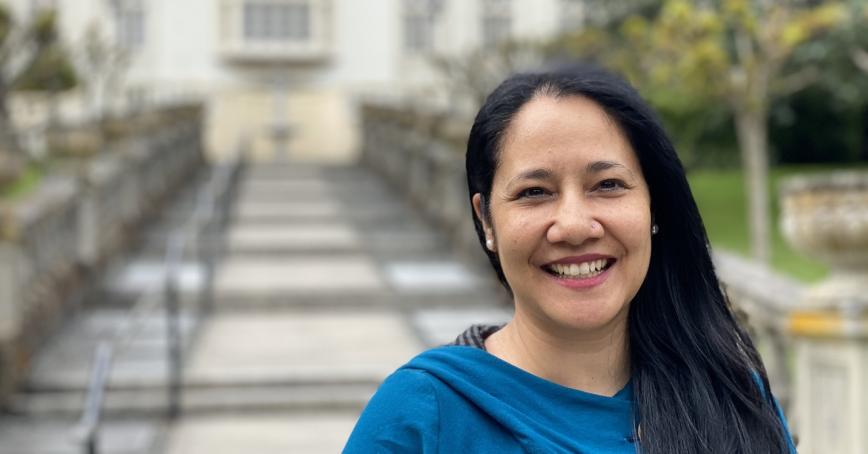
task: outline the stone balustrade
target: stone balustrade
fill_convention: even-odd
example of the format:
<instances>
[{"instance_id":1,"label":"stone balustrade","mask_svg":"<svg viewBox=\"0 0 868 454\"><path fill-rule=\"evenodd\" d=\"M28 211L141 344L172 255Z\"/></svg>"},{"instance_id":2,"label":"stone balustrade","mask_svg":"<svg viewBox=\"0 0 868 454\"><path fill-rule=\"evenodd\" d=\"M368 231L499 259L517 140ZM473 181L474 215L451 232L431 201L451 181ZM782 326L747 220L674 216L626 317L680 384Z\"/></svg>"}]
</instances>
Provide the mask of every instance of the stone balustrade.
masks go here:
<instances>
[{"instance_id":1,"label":"stone balustrade","mask_svg":"<svg viewBox=\"0 0 868 454\"><path fill-rule=\"evenodd\" d=\"M473 226L466 186L466 176L464 166L464 155L470 123L444 115L412 111L395 107L371 104L363 106L362 120L364 132L362 154L363 161L386 178L396 190L403 192L441 231L447 232L458 250L476 251L479 245ZM485 259L481 253L470 256Z\"/></svg>"},{"instance_id":2,"label":"stone balustrade","mask_svg":"<svg viewBox=\"0 0 868 454\"><path fill-rule=\"evenodd\" d=\"M716 251L713 255L716 271L725 292L737 311L746 315L747 326L756 347L763 359L775 395L787 414L791 414L792 388L792 368L788 361L792 355L792 343L788 323L788 314L798 308L805 292L804 284L775 272L765 265L737 255L723 251Z\"/></svg>"},{"instance_id":3,"label":"stone balustrade","mask_svg":"<svg viewBox=\"0 0 868 454\"><path fill-rule=\"evenodd\" d=\"M797 427L803 437L800 452L810 454L859 454L868 452L868 172L843 171L829 174L793 177L781 186L782 230L794 248L829 265L830 271L828 278L807 288L797 309L788 314L788 328L794 339L795 350Z\"/></svg>"},{"instance_id":4,"label":"stone balustrade","mask_svg":"<svg viewBox=\"0 0 868 454\"><path fill-rule=\"evenodd\" d=\"M201 116L198 110L188 110L186 115L173 115L172 122L156 123L139 130L131 129L126 136L107 144L105 150L85 159L77 158L49 173L32 193L14 200L0 202L0 402L5 397L28 366L29 358L45 336L51 332L70 308L70 296L86 288L95 272L130 243L134 231L191 174L204 165L201 141Z\"/></svg>"}]
</instances>

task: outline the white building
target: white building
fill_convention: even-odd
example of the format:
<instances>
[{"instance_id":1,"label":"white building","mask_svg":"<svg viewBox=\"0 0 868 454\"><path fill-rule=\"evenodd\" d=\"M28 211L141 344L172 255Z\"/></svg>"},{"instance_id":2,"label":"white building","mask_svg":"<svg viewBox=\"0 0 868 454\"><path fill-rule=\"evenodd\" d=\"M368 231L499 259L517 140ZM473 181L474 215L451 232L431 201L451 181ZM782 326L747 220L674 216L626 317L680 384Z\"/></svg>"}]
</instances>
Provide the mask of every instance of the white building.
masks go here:
<instances>
[{"instance_id":1,"label":"white building","mask_svg":"<svg viewBox=\"0 0 868 454\"><path fill-rule=\"evenodd\" d=\"M60 13L62 39L74 50L85 47L87 29L97 27L116 46L125 50L130 62L125 67L122 86L112 91L114 102L144 103L190 96L202 96L207 106L209 152L218 157L227 154L244 141L254 150L254 155L267 159L281 157L341 160L353 157L358 135L355 105L362 96L402 97L438 85L437 74L428 63L432 55L460 56L511 39L541 39L580 25L583 17L582 0L7 0L21 16L43 7L53 7Z\"/></svg>"}]
</instances>

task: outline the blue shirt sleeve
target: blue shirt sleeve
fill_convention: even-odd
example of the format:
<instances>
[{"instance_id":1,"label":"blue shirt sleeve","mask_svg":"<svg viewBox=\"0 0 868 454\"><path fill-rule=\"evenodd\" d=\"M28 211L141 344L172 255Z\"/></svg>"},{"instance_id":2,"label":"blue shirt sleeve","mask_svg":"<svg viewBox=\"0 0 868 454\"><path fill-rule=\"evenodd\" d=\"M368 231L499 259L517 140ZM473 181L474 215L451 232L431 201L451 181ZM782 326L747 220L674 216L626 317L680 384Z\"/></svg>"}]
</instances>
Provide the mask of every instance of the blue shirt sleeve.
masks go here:
<instances>
[{"instance_id":1,"label":"blue shirt sleeve","mask_svg":"<svg viewBox=\"0 0 868 454\"><path fill-rule=\"evenodd\" d=\"M386 379L371 399L363 411L343 451L344 454L365 453L436 453L439 436L439 410L436 393L430 378L424 372L401 368Z\"/></svg>"}]
</instances>

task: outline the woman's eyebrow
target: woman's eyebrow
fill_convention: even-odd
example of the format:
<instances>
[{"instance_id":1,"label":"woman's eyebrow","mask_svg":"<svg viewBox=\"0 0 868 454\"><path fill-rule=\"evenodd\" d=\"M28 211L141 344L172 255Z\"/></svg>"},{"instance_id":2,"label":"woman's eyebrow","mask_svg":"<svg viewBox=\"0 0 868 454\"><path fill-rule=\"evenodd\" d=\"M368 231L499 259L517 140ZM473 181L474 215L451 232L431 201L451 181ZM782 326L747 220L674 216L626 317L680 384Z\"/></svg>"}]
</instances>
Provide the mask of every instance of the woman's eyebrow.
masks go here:
<instances>
[{"instance_id":1,"label":"woman's eyebrow","mask_svg":"<svg viewBox=\"0 0 868 454\"><path fill-rule=\"evenodd\" d=\"M635 179L636 175L633 170L626 166L620 163L613 161L596 161L587 165L586 169L586 173L591 174L595 174L611 169L622 169L628 173L631 179Z\"/></svg>"},{"instance_id":2,"label":"woman's eyebrow","mask_svg":"<svg viewBox=\"0 0 868 454\"><path fill-rule=\"evenodd\" d=\"M547 169L541 168L529 170L522 172L510 180L508 186L522 180L544 180L549 179L553 177L553 172Z\"/></svg>"},{"instance_id":3,"label":"woman's eyebrow","mask_svg":"<svg viewBox=\"0 0 868 454\"><path fill-rule=\"evenodd\" d=\"M586 170L587 173L599 173L606 170L613 168L622 168L628 171L631 171L625 166L617 162L613 161L596 161L587 165Z\"/></svg>"}]
</instances>

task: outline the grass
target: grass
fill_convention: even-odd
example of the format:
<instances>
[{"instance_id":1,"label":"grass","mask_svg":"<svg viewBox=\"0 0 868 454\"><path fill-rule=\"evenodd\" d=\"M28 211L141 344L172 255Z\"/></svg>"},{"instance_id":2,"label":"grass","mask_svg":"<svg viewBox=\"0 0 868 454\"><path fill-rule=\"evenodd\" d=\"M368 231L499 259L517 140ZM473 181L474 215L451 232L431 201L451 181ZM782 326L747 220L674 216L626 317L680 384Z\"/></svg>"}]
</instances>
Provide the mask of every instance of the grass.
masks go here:
<instances>
[{"instance_id":1,"label":"grass","mask_svg":"<svg viewBox=\"0 0 868 454\"><path fill-rule=\"evenodd\" d=\"M703 217L708 234L713 247L733 251L745 256L749 255L750 246L746 216L745 190L741 170L697 170L688 175L693 193ZM782 236L779 227L778 185L781 180L791 175L824 172L841 168L837 167L811 165L813 166L790 166L774 168L770 171L769 192L771 199L772 227L772 267L803 282L815 282L825 277L828 271L826 266L793 250Z\"/></svg>"},{"instance_id":2,"label":"grass","mask_svg":"<svg viewBox=\"0 0 868 454\"><path fill-rule=\"evenodd\" d=\"M39 166L30 165L20 174L16 180L5 186L0 189L0 200L13 200L22 196L28 193L36 187L44 174L43 168Z\"/></svg>"}]
</instances>

